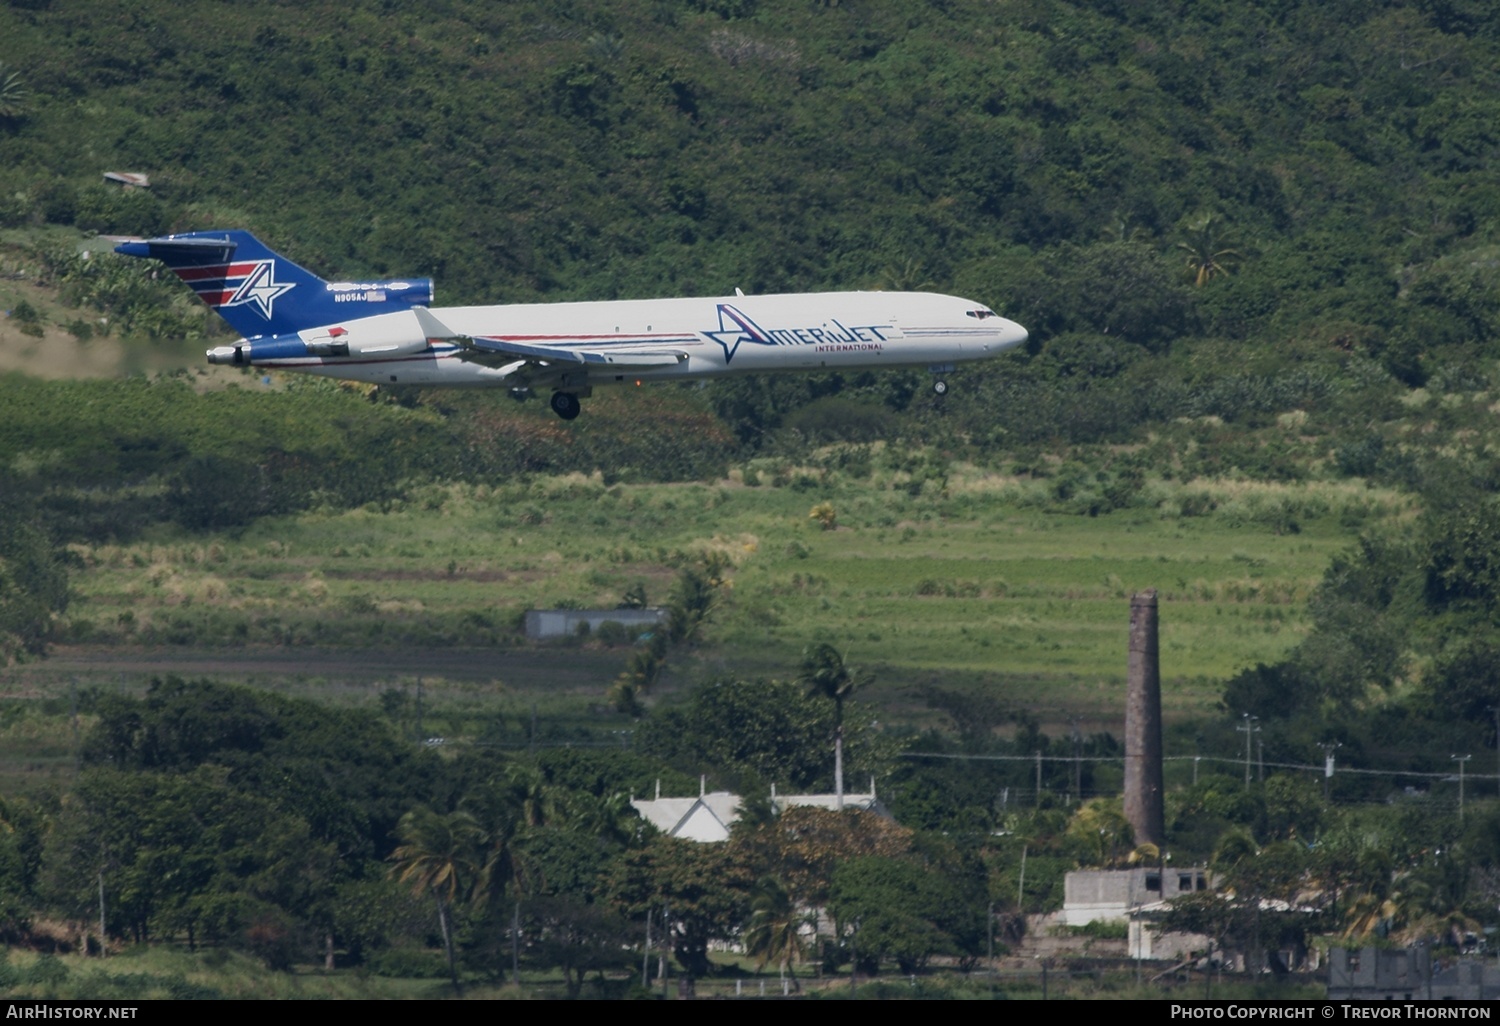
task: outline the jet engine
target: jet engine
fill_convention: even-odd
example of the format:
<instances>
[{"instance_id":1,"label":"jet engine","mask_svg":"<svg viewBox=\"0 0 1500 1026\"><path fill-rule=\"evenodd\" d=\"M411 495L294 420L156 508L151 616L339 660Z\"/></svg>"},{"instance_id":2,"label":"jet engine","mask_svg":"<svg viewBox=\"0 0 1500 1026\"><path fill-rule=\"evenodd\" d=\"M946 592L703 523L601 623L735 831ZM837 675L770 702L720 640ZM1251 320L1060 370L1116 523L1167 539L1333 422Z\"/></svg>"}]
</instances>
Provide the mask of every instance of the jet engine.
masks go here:
<instances>
[{"instance_id":1,"label":"jet engine","mask_svg":"<svg viewBox=\"0 0 1500 1026\"><path fill-rule=\"evenodd\" d=\"M410 355L426 351L429 347L428 339L414 311L408 310L351 320L338 324L306 329L296 333L265 338L244 339L232 346L220 346L208 352L208 361L214 364L253 365L299 358L384 357Z\"/></svg>"}]
</instances>

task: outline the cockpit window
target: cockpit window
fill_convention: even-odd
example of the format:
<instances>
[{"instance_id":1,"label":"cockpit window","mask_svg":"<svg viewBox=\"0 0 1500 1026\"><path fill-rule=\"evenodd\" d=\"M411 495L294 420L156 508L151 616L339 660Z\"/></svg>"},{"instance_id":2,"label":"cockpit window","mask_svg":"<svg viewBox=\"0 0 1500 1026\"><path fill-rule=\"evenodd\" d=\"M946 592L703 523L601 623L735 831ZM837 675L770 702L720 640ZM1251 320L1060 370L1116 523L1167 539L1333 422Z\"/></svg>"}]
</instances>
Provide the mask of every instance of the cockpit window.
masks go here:
<instances>
[{"instance_id":1,"label":"cockpit window","mask_svg":"<svg viewBox=\"0 0 1500 1026\"><path fill-rule=\"evenodd\" d=\"M966 315L972 318L982 320L986 318L997 316L994 312L988 309L966 311Z\"/></svg>"}]
</instances>

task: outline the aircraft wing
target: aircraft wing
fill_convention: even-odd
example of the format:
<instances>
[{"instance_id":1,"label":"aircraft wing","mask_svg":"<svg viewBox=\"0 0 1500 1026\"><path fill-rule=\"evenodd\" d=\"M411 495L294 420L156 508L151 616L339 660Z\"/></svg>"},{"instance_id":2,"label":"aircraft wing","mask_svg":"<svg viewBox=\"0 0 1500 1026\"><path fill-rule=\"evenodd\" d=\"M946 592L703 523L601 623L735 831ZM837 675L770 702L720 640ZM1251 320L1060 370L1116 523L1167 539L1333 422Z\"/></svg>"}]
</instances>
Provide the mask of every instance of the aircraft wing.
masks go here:
<instances>
[{"instance_id":1,"label":"aircraft wing","mask_svg":"<svg viewBox=\"0 0 1500 1026\"><path fill-rule=\"evenodd\" d=\"M427 308L415 308L415 312L426 338L450 341L460 346L462 358L489 365L506 366L521 363L540 369L579 367L615 368L623 371L674 366L688 360L686 352L671 350L597 351L583 344L550 346L529 345L495 337L475 337L456 332L448 328Z\"/></svg>"},{"instance_id":2,"label":"aircraft wing","mask_svg":"<svg viewBox=\"0 0 1500 1026\"><path fill-rule=\"evenodd\" d=\"M607 366L625 370L674 366L688 359L687 353L674 351L628 352L599 352L580 347L576 348L530 346L501 339L453 336L452 340L465 350L468 358L481 362L489 362L488 358L496 358L507 363L519 360L549 365Z\"/></svg>"}]
</instances>

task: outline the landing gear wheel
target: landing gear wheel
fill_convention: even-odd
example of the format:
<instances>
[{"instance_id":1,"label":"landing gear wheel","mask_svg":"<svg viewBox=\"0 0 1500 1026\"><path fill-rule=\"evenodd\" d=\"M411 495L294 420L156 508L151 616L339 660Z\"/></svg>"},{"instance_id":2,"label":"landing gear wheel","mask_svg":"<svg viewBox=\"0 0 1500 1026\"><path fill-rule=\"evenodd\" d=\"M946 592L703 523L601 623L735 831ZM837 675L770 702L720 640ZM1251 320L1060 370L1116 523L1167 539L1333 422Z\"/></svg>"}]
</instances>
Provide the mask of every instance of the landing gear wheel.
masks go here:
<instances>
[{"instance_id":1,"label":"landing gear wheel","mask_svg":"<svg viewBox=\"0 0 1500 1026\"><path fill-rule=\"evenodd\" d=\"M575 394L560 391L553 393L550 402L551 408L561 419L570 420L577 418L581 411L581 403Z\"/></svg>"},{"instance_id":2,"label":"landing gear wheel","mask_svg":"<svg viewBox=\"0 0 1500 1026\"><path fill-rule=\"evenodd\" d=\"M933 390L936 395L940 397L945 396L948 391L948 385L946 381L942 380L938 380L933 383Z\"/></svg>"}]
</instances>

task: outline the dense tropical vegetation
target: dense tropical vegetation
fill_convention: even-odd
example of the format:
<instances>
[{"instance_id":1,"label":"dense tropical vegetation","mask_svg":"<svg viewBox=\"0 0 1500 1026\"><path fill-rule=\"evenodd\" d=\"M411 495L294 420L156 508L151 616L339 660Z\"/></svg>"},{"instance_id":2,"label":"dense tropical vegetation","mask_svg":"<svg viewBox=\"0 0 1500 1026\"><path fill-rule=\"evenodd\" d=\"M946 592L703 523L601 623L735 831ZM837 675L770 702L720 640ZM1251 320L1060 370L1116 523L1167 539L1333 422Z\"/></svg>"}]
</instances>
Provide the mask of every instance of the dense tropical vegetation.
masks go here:
<instances>
[{"instance_id":1,"label":"dense tropical vegetation","mask_svg":"<svg viewBox=\"0 0 1500 1026\"><path fill-rule=\"evenodd\" d=\"M361 710L202 682L163 679L143 692L91 688L45 715L81 724L67 778L18 788L0 804L0 931L33 942L52 919L92 938L244 949L275 968L314 958L384 974L495 982L521 963L554 967L571 993L637 966L650 921L689 973L708 972L710 943L737 936L763 967L971 965L995 920L1056 907L1065 869L1141 859L1114 804L1116 741L1104 731L1066 737L1028 702L914 672L862 714L849 643L891 644L881 631L798 637L802 662L771 643L755 667L681 680L716 630L770 636L784 625L783 592L814 618L849 597L805 569L728 579L754 543L712 538L712 550L651 543L684 508L626 487L701 481L794 495L813 532L896 546L941 523L993 525L1016 510L1130 529L1149 521L1354 539L1308 595L1287 584L1267 628L1295 601L1308 629L1213 683L1221 709L1183 708L1168 736L1175 752L1247 752L1243 766L1174 767L1168 843L1179 862L1210 862L1234 890L1183 906L1180 921L1247 950L1296 947L1312 935L1461 938L1493 917L1500 860L1489 770L1500 726L1500 456L1493 442L1500 375L1500 188L1494 179L1500 15L1480 0L1130 3L661 0L648 4L223 5L24 0L0 9L0 330L5 344L114 346L131 360L214 337L224 330L146 265L114 259L94 236L242 225L329 277L431 273L445 302L499 302L855 287L954 291L984 301L1032 329L1026 352L957 373L940 401L919 373L738 379L597 401L573 424L497 398L200 375L64 380L0 377L0 660L36 660L53 642L518 646L518 603L428 617L304 580L293 612L204 577L188 589L141 547L169 544L263 580L261 531L425 511L605 538L625 523L607 561L669 589L675 615L658 635L585 639L611 664L596 691L635 735L630 750L499 749L522 735L493 712L458 750L412 744L423 712L398 688ZM687 794L701 773L750 795L832 782L835 738L854 780L875 774L899 823L754 807L729 845L701 850L644 834L624 803L662 779ZM179 589L171 617L80 605L77 581L132 568ZM1007 596L1010 585L931 574L890 594L970 602ZM1268 590L1249 582L1178 584L1199 604L1261 602ZM1254 910L1263 896L1297 902L1306 914L1273 938ZM460 556L441 559L414 546L399 570L461 578ZM46 988L66 969L0 965L0 983ZM832 918L826 948L804 951L798 927L813 908ZM1344 769L1322 788L1297 771L1322 745ZM1453 756L1484 782L1455 808ZM100 183L111 170L149 172L149 191ZM565 600L615 587L614 571L594 570ZM812 534L790 535L775 560L807 560ZM0 727L31 723L18 692Z\"/></svg>"}]
</instances>

